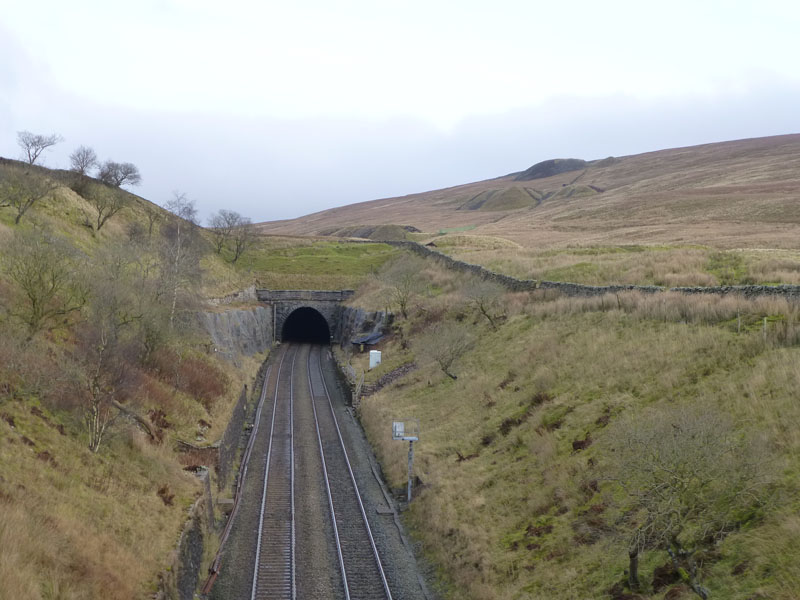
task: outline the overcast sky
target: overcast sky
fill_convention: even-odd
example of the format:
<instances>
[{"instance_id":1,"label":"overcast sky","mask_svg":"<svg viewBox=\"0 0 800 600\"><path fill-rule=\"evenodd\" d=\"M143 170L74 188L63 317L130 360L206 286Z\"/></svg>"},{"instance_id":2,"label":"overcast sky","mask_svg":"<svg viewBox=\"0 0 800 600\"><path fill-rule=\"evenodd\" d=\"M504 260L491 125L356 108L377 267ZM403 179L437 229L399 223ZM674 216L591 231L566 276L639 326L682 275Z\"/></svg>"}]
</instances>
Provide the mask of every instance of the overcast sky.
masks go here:
<instances>
[{"instance_id":1,"label":"overcast sky","mask_svg":"<svg viewBox=\"0 0 800 600\"><path fill-rule=\"evenodd\" d=\"M555 157L597 158L730 139L800 132L799 3L787 1L618 1L405 0L307 0L298 3L248 0L140 0L134 3L109 0L0 0L0 155L17 158L16 131L59 132L66 140L43 158L45 166L67 167L69 153L79 145L91 145L101 157L137 164L144 179L135 192L162 205L178 189L196 201L203 218L220 208L231 208L258 221L287 218L358 201L405 194L498 176Z\"/></svg>"}]
</instances>

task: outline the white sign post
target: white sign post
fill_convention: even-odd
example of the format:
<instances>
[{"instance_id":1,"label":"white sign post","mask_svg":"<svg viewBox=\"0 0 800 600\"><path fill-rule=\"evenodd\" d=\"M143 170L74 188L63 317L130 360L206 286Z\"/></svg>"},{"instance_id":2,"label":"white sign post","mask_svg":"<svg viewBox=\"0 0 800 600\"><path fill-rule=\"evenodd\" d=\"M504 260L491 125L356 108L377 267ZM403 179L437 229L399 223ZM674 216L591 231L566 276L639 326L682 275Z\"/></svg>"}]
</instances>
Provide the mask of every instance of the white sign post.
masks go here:
<instances>
[{"instance_id":1,"label":"white sign post","mask_svg":"<svg viewBox=\"0 0 800 600\"><path fill-rule=\"evenodd\" d=\"M407 420L393 421L392 428L393 440L409 441L408 464L408 475L407 500L410 504L412 497L413 467L413 443L419 439L419 422L415 419Z\"/></svg>"}]
</instances>

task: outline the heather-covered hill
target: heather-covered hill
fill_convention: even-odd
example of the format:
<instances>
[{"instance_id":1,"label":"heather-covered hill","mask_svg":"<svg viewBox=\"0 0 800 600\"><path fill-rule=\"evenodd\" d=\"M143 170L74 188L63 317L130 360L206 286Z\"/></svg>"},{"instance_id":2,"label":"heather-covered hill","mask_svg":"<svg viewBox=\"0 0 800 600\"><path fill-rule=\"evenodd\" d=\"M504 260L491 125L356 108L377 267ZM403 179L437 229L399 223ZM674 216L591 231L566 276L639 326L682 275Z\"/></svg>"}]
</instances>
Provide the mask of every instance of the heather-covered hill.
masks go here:
<instances>
[{"instance_id":1,"label":"heather-covered hill","mask_svg":"<svg viewBox=\"0 0 800 600\"><path fill-rule=\"evenodd\" d=\"M259 227L265 233L314 234L357 226L398 225L415 227L428 234L457 229L468 230L473 234L503 237L529 247L561 247L572 244L582 245L648 243L698 243L724 247L791 247L800 232L800 209L795 199L800 195L800 134L701 145L581 163L577 160L547 161L534 170L537 178L520 180L520 173L451 188L343 206L291 220L262 223ZM568 171L554 168L560 164L570 166Z\"/></svg>"}]
</instances>

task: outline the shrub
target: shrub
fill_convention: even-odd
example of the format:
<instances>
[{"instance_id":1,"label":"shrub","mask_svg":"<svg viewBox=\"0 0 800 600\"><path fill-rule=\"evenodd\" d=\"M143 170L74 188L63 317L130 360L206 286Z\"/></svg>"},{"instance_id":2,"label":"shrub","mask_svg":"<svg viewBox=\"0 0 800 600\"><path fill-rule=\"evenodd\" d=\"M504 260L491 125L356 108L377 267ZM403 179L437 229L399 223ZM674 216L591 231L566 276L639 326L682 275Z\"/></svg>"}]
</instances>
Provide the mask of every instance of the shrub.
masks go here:
<instances>
[{"instance_id":1,"label":"shrub","mask_svg":"<svg viewBox=\"0 0 800 600\"><path fill-rule=\"evenodd\" d=\"M228 385L228 378L224 372L206 358L196 355L179 352L172 348L164 347L154 353L151 361L154 371L161 380L171 385L177 390L192 396L208 410L212 408L214 402L226 392Z\"/></svg>"}]
</instances>

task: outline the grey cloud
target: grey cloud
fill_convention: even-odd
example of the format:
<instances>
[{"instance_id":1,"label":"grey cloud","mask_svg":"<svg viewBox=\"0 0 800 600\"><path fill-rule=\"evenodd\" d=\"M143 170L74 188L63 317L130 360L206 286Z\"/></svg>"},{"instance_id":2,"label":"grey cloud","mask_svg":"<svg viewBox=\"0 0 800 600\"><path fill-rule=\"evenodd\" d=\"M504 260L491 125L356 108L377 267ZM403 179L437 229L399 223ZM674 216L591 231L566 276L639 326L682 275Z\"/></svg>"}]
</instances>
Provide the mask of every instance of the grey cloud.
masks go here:
<instances>
[{"instance_id":1,"label":"grey cloud","mask_svg":"<svg viewBox=\"0 0 800 600\"><path fill-rule=\"evenodd\" d=\"M381 120L320 118L295 120L145 112L97 105L57 90L35 74L26 74L0 67L0 99L5 117L0 123L0 156L16 156L15 130L57 131L67 138L47 159L50 166L66 166L69 151L82 144L93 146L101 157L136 163L143 175L143 184L136 192L162 205L177 188L196 200L203 218L222 207L239 211L258 221L288 218L352 202L418 192L502 175L551 157L600 158L716 141L800 131L796 114L800 86L779 81L761 81L758 88L724 97L650 101L621 97L554 99L540 106L467 119L447 133L414 118Z\"/></svg>"}]
</instances>

